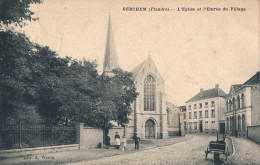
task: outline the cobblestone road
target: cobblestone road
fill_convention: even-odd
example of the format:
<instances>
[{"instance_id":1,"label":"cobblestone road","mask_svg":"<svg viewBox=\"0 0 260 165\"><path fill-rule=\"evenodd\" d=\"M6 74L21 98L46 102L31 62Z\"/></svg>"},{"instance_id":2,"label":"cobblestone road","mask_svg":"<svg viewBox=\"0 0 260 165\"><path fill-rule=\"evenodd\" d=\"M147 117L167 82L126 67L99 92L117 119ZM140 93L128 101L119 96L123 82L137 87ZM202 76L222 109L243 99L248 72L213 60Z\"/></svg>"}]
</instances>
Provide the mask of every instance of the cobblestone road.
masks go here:
<instances>
[{"instance_id":1,"label":"cobblestone road","mask_svg":"<svg viewBox=\"0 0 260 165\"><path fill-rule=\"evenodd\" d=\"M87 161L88 162L79 162L72 165L93 164L129 164L133 165L138 164L142 165L143 164L156 165L161 164L165 165L170 164L199 164L204 165L213 164L213 155L209 154L208 159L209 160L205 160L205 155L204 151L205 151L209 141L216 140L216 137L212 136L195 136L187 140L182 142L167 146L141 151L125 155L121 155L103 158L103 159ZM220 159L225 159L222 155Z\"/></svg>"},{"instance_id":2,"label":"cobblestone road","mask_svg":"<svg viewBox=\"0 0 260 165\"><path fill-rule=\"evenodd\" d=\"M233 157L232 155L231 157L226 163L226 164L231 165L260 165L260 145L248 139L244 138L236 138L232 137L235 149L235 153Z\"/></svg>"}]
</instances>

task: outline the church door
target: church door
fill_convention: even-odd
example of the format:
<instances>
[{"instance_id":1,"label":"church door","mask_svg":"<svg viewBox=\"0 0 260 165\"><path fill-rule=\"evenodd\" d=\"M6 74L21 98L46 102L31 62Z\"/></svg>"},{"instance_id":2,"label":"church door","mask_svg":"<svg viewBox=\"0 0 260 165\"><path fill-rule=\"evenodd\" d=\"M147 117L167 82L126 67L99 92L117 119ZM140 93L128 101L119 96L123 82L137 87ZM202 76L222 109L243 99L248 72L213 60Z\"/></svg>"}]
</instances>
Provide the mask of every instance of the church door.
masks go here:
<instances>
[{"instance_id":1,"label":"church door","mask_svg":"<svg viewBox=\"0 0 260 165\"><path fill-rule=\"evenodd\" d=\"M148 139L154 139L155 137L155 124L153 120L150 119L146 121L145 126L145 138Z\"/></svg>"}]
</instances>

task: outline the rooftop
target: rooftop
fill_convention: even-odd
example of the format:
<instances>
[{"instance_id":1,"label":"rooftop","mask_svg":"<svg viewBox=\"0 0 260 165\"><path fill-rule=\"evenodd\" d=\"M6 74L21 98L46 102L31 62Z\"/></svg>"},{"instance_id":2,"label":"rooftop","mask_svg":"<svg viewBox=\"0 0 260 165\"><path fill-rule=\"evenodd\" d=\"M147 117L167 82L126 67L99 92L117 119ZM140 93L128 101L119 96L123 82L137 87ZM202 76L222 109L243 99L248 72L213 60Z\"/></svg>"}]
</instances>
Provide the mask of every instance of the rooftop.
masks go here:
<instances>
[{"instance_id":1,"label":"rooftop","mask_svg":"<svg viewBox=\"0 0 260 165\"><path fill-rule=\"evenodd\" d=\"M218 87L218 85L216 85L216 87L212 89L207 90L203 91L201 88L201 91L193 97L187 101L186 102L186 103L195 101L207 99L211 98L220 97L225 97L227 95L223 90Z\"/></svg>"}]
</instances>

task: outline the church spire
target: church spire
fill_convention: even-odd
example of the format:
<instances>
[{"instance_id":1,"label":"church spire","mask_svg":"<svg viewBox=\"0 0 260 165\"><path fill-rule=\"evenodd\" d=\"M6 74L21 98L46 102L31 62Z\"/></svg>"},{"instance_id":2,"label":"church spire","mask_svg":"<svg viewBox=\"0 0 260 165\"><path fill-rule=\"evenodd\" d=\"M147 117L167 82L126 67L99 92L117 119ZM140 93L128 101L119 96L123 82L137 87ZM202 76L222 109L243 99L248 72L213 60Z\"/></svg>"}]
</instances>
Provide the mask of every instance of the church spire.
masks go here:
<instances>
[{"instance_id":1,"label":"church spire","mask_svg":"<svg viewBox=\"0 0 260 165\"><path fill-rule=\"evenodd\" d=\"M113 69L119 68L118 58L117 55L115 43L112 28L110 14L109 17L108 26L107 35L106 44L104 60L103 70L103 74L107 74L110 75Z\"/></svg>"}]
</instances>

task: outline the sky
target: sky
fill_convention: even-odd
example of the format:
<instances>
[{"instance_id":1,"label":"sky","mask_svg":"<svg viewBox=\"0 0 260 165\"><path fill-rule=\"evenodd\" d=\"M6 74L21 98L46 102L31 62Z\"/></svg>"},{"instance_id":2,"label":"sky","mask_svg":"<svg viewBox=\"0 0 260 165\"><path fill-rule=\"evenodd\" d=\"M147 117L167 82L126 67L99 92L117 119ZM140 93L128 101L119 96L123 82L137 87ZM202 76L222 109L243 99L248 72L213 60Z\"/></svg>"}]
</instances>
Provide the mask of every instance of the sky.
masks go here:
<instances>
[{"instance_id":1,"label":"sky","mask_svg":"<svg viewBox=\"0 0 260 165\"><path fill-rule=\"evenodd\" d=\"M102 69L105 51L105 44L109 14L111 15L112 25L120 67L124 70L131 71L144 60L148 58L148 51L165 81L165 89L167 100L178 106L185 105L185 102L199 92L200 88L207 89L214 88L215 84L219 84L220 88L228 93L231 85L243 83L257 72L260 68L259 27L259 0L248 0L244 1L230 0L226 1L222 0L164 0L158 1L136 0L44 0L43 4L30 6L40 20L30 23L21 29L32 41L49 47L63 57L69 56L75 59L97 60L99 73L102 74ZM171 11L123 11L123 7L169 8ZM222 8L227 7L229 11L203 11L204 7L216 8L217 7ZM178 7L195 8L202 8L202 11L177 11ZM230 11L230 7L246 8L246 11Z\"/></svg>"}]
</instances>

